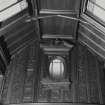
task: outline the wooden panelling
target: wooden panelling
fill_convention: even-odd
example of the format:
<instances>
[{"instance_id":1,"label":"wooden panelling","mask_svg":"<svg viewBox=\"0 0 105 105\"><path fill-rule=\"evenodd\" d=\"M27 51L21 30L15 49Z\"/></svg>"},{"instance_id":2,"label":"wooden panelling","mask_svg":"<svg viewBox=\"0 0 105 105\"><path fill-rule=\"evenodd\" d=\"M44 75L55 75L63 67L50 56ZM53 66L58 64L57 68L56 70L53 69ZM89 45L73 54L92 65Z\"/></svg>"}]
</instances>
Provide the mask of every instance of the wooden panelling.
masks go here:
<instances>
[{"instance_id":1,"label":"wooden panelling","mask_svg":"<svg viewBox=\"0 0 105 105\"><path fill-rule=\"evenodd\" d=\"M105 59L105 52L96 45L95 42L94 43L91 39L90 41L89 38L85 38L84 35L79 34L79 38L78 39L81 43L85 45L90 49L91 49L91 51L95 52L93 53L99 56L103 59Z\"/></svg>"},{"instance_id":2,"label":"wooden panelling","mask_svg":"<svg viewBox=\"0 0 105 105\"><path fill-rule=\"evenodd\" d=\"M105 34L104 33L97 30L93 27L89 25L88 27L88 25L80 24L79 31L78 30L79 34L78 36L79 40L79 41L83 42L85 44L93 50L96 54L100 56L104 59L105 59Z\"/></svg>"},{"instance_id":3,"label":"wooden panelling","mask_svg":"<svg viewBox=\"0 0 105 105\"><path fill-rule=\"evenodd\" d=\"M10 46L11 46L12 43L15 43L13 42L20 39L18 38L21 38L25 35L29 33L30 33L31 29L33 32L32 28L33 30L33 26L29 24L27 25L28 24L24 25L26 26L22 25L22 27L20 27L16 32L15 30L13 34L12 32L6 40L9 47Z\"/></svg>"},{"instance_id":4,"label":"wooden panelling","mask_svg":"<svg viewBox=\"0 0 105 105\"><path fill-rule=\"evenodd\" d=\"M93 53L94 54L100 59L98 60L104 61L105 59L105 37L104 28L103 31L100 31L103 29L100 27L96 27L98 23L97 22L96 26L90 25L86 25L85 23L85 25L81 23L79 27L78 36L78 40L83 44L87 46ZM104 93L105 89L105 85L104 81L105 81L104 69L103 65L104 65L102 62L96 65L100 67L99 70L97 74L99 78L98 85L99 87L98 88L102 95L100 97L100 93L99 95L100 101L101 103L105 103L105 93L104 95L105 91ZM91 99L93 101L94 101L92 97ZM92 68L92 71L91 72L94 70ZM93 91L92 89L89 90ZM96 78L93 76L92 76L92 77ZM93 94L93 92L90 93ZM90 73L93 74L94 74L94 73ZM90 62L89 63L90 65ZM91 75L90 76L91 78Z\"/></svg>"},{"instance_id":5,"label":"wooden panelling","mask_svg":"<svg viewBox=\"0 0 105 105\"><path fill-rule=\"evenodd\" d=\"M77 49L73 49L77 51L74 54L73 52L71 57L74 57L74 59L72 59L72 62L73 64L72 67L74 71L71 72L75 75L72 75L73 89L74 92L73 97L74 102L79 103L100 103L99 93L100 93L98 89L99 88L98 85L98 77L96 67L97 67L96 64L97 61L95 57L84 47L80 45L79 45ZM76 63L73 63L74 61ZM102 94L101 95L102 97Z\"/></svg>"},{"instance_id":6,"label":"wooden panelling","mask_svg":"<svg viewBox=\"0 0 105 105\"><path fill-rule=\"evenodd\" d=\"M91 104L79 103L25 103L23 104L10 104L13 105L102 105L100 104Z\"/></svg>"},{"instance_id":7,"label":"wooden panelling","mask_svg":"<svg viewBox=\"0 0 105 105\"><path fill-rule=\"evenodd\" d=\"M45 76L48 72L47 71L48 64L49 63L44 63L42 59L43 59L44 58L44 61L49 60L45 58L47 56L43 56L42 52L40 52L39 53L38 42L34 42L23 50L18 54L15 57L12 61L9 67L8 66L8 71L6 75L5 80L4 88L2 94L2 100L6 103L11 104L25 103L42 102L64 102L79 103L84 104L82 103L92 104L90 103L99 104L103 102L104 99L101 99L102 97L102 93L100 92L100 88L101 90L104 89L100 87L99 82L101 79L102 82L103 78L100 79L99 75L100 66L96 58L83 46L78 43L77 42L77 46L75 46L70 54L70 60L68 64L68 71L70 72L67 72L71 79L71 85L69 88L69 89L66 94L60 91L53 90L52 92L47 90L40 92L41 90L39 87L41 83L41 79L43 79L43 75L45 78ZM64 94L67 95L64 97L62 101L59 97L64 96L59 94ZM41 53L41 55L40 57L37 55ZM39 63L39 57L41 59ZM40 71L41 68L41 73ZM102 73L101 71L100 74ZM69 93L69 98L68 95ZM53 98L56 97L58 98ZM38 100L40 99L41 101ZM41 64L42 62L42 66Z\"/></svg>"},{"instance_id":8,"label":"wooden panelling","mask_svg":"<svg viewBox=\"0 0 105 105\"><path fill-rule=\"evenodd\" d=\"M36 86L37 88L37 80L36 80L38 71L37 68L38 64L37 63L38 57L37 53L38 55L38 47L37 43L33 43L33 45L32 43L30 47L30 45L21 52L14 58L16 59L13 59L10 65L12 65L8 67L8 71L5 78L6 79L5 82L3 90L2 99L4 102L5 103L11 104L18 103L24 103L22 102L27 103L36 101L35 100L35 95L33 95L37 93Z\"/></svg>"},{"instance_id":9,"label":"wooden panelling","mask_svg":"<svg viewBox=\"0 0 105 105\"><path fill-rule=\"evenodd\" d=\"M65 19L57 17L52 17L54 18L49 18L41 20L40 21L40 25L42 33L42 37L43 37L45 33L45 35L48 34L50 38L50 35L58 35L62 37L63 36L64 37L69 36L73 38L75 37L76 33L76 31L77 21L69 20L70 19Z\"/></svg>"},{"instance_id":10,"label":"wooden panelling","mask_svg":"<svg viewBox=\"0 0 105 105\"><path fill-rule=\"evenodd\" d=\"M100 68L99 72L100 70L99 75L100 81L99 81L101 85L102 96L103 102L104 104L105 102L105 73L104 62L99 62L98 66L100 67L99 70Z\"/></svg>"},{"instance_id":11,"label":"wooden panelling","mask_svg":"<svg viewBox=\"0 0 105 105\"><path fill-rule=\"evenodd\" d=\"M70 62L69 55L70 54L66 55L67 52L64 50L59 52L61 52L64 54L58 53L57 48L56 49L55 53L53 53L53 51L50 51L48 48L49 52L52 52L53 54L49 53L46 53L48 52L44 50L46 48L41 48L43 49L43 52L41 52L41 66L40 71L41 69L40 74L40 82L39 91L38 100L39 104L41 102L49 102L47 103L52 102L50 103L55 102L72 102L72 92L70 87L69 89L69 85L71 85L70 80L69 82L70 78L70 71L71 73L70 67L71 63ZM64 61L64 77L59 80L53 79L50 74L49 70L49 66L51 62L49 61L53 61L50 59L52 59L57 56L60 56ZM56 84L55 86L50 84L48 85L44 84L44 81L46 81L50 83L51 80L51 83ZM59 83L60 81L61 85L62 86L57 85L57 84L59 84ZM70 82L67 84L65 83ZM56 82L58 81L59 81L59 82ZM64 51L66 52L63 52Z\"/></svg>"},{"instance_id":12,"label":"wooden panelling","mask_svg":"<svg viewBox=\"0 0 105 105\"><path fill-rule=\"evenodd\" d=\"M97 31L99 30L94 29L94 27L82 24L80 24L79 30L80 34L81 32L87 34L88 37L93 40L98 44L102 46L104 49L104 45L102 44L105 44L105 34L101 32Z\"/></svg>"},{"instance_id":13,"label":"wooden panelling","mask_svg":"<svg viewBox=\"0 0 105 105\"><path fill-rule=\"evenodd\" d=\"M60 17L51 17L44 19L40 19L40 24L39 24L41 32L41 34L42 38L59 38L57 37L62 38L60 37L65 38L68 39L66 38L75 39L76 37L76 33L77 25L78 21L74 20L67 19ZM50 15L54 14L58 15L56 14L61 14L65 16L65 15L76 18L79 16L79 9L81 0L38 0L38 11L40 16L47 16L48 14ZM45 37L44 36L45 34Z\"/></svg>"},{"instance_id":14,"label":"wooden panelling","mask_svg":"<svg viewBox=\"0 0 105 105\"><path fill-rule=\"evenodd\" d=\"M23 12L23 14L21 13L20 12L17 16L15 16L16 19L12 21L8 24L2 27L1 27L0 31L0 35L3 35L5 38L5 40L7 44L7 46L10 52L10 54L15 54L17 50L18 52L19 48L22 48L22 46L27 46L25 44L27 43L25 42L31 41L29 40L34 41L36 36L36 40L37 38L36 31L34 30L37 30L34 24L36 24L35 22L31 23L33 22L26 23L25 20L27 19L28 13L24 12ZM18 15L20 14L20 16L18 16Z\"/></svg>"},{"instance_id":15,"label":"wooden panelling","mask_svg":"<svg viewBox=\"0 0 105 105\"><path fill-rule=\"evenodd\" d=\"M21 45L26 46L27 46L27 42L31 40L32 41L34 41L35 36L33 35L35 35L34 32L35 31L31 31L27 34L26 34L19 39L15 41L14 40L14 44L13 42L11 46L9 46L10 53L13 54L14 50L16 52L15 50L19 51L18 50L23 46Z\"/></svg>"},{"instance_id":16,"label":"wooden panelling","mask_svg":"<svg viewBox=\"0 0 105 105\"><path fill-rule=\"evenodd\" d=\"M78 10L79 8L79 4L80 0L76 1L78 0L39 0L40 4L40 8L43 9L47 9L60 10Z\"/></svg>"},{"instance_id":17,"label":"wooden panelling","mask_svg":"<svg viewBox=\"0 0 105 105\"><path fill-rule=\"evenodd\" d=\"M20 14L16 15L14 20L11 20L11 22L5 25L0 28L0 36L3 35L4 35L8 32L12 30L17 29L18 26L24 23L24 22L28 15L28 13L18 13ZM18 17L18 15L19 15L19 16Z\"/></svg>"}]
</instances>

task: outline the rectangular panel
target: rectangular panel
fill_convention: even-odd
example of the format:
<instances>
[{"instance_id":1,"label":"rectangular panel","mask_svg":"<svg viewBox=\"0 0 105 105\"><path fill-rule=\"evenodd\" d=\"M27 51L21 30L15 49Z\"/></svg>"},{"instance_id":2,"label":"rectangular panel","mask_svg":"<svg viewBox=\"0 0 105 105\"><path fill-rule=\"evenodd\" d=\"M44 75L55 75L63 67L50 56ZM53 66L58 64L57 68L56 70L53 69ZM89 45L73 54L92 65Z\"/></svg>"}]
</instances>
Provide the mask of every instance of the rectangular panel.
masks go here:
<instances>
[{"instance_id":1,"label":"rectangular panel","mask_svg":"<svg viewBox=\"0 0 105 105\"><path fill-rule=\"evenodd\" d=\"M78 0L40 0L40 8L43 9L48 9L61 10L74 10L78 9L80 0L76 1Z\"/></svg>"},{"instance_id":2,"label":"rectangular panel","mask_svg":"<svg viewBox=\"0 0 105 105\"><path fill-rule=\"evenodd\" d=\"M75 37L75 32L77 24L77 21L69 20L70 19L65 19L57 17L52 17L54 18L49 18L41 20L40 19L40 24L42 32L42 35L46 34L51 35L59 35L65 38L67 36L71 37Z\"/></svg>"}]
</instances>

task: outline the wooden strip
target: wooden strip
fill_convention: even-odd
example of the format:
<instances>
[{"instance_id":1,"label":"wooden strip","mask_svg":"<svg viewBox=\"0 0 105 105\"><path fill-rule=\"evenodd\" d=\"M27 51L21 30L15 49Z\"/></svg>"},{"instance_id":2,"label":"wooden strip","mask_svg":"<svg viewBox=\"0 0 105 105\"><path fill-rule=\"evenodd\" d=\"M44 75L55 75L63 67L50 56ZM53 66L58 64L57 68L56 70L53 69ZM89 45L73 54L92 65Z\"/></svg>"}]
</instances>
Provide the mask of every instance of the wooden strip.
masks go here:
<instances>
[{"instance_id":1,"label":"wooden strip","mask_svg":"<svg viewBox=\"0 0 105 105\"><path fill-rule=\"evenodd\" d=\"M20 22L23 18L24 20L26 16L27 18L28 14L25 14L21 17L20 17L17 19L13 21L9 24L5 26L0 29L0 36L4 34L9 30L11 30L12 26L13 28L15 23L16 25L18 21L20 25Z\"/></svg>"},{"instance_id":2,"label":"wooden strip","mask_svg":"<svg viewBox=\"0 0 105 105\"><path fill-rule=\"evenodd\" d=\"M90 36L93 36L100 40L101 42L105 43L105 34L103 34L94 29L93 30L90 26L90 28L82 24L80 24L80 26L79 33L84 32L87 34L85 35L90 34L88 35L93 34Z\"/></svg>"},{"instance_id":3,"label":"wooden strip","mask_svg":"<svg viewBox=\"0 0 105 105\"><path fill-rule=\"evenodd\" d=\"M19 36L18 34L20 34L23 33L23 31L26 31L27 34L27 31L29 31L33 29L34 30L34 27L32 26L32 24L25 24L25 23L23 23L20 25L17 24L17 26L15 27L15 29L13 29L5 34L4 36L5 36L5 39L6 41L11 40L11 38L13 38L16 37L17 35ZM31 28L31 29L30 28ZM25 32L24 33L25 33ZM23 34L22 34L23 35Z\"/></svg>"},{"instance_id":4,"label":"wooden strip","mask_svg":"<svg viewBox=\"0 0 105 105\"><path fill-rule=\"evenodd\" d=\"M67 10L57 10L45 9L41 9L40 12L40 14L69 14L78 15L79 13L79 11Z\"/></svg>"},{"instance_id":5,"label":"wooden strip","mask_svg":"<svg viewBox=\"0 0 105 105\"><path fill-rule=\"evenodd\" d=\"M13 46L17 43L26 37L28 36L29 37L31 35L32 36L34 32L34 30L31 30L27 33L20 37L20 38L13 42L14 42L8 45L8 48L12 47ZM31 34L32 34L32 35Z\"/></svg>"},{"instance_id":6,"label":"wooden strip","mask_svg":"<svg viewBox=\"0 0 105 105\"><path fill-rule=\"evenodd\" d=\"M42 37L43 39L47 39L45 38L50 39L51 37L51 39L55 38L68 39L73 39L73 35L61 35L53 34L55 35L51 34L43 34Z\"/></svg>"},{"instance_id":7,"label":"wooden strip","mask_svg":"<svg viewBox=\"0 0 105 105\"><path fill-rule=\"evenodd\" d=\"M21 42L16 43L8 49L10 49L10 54L14 55L12 54L14 54L20 49L24 46L27 46L30 41L34 41L34 37L33 39L34 35L29 36L31 35L29 35L25 37L21 40L19 41ZM31 40L31 38L32 38L32 39ZM18 47L17 48L17 46L18 46Z\"/></svg>"},{"instance_id":8,"label":"wooden strip","mask_svg":"<svg viewBox=\"0 0 105 105\"><path fill-rule=\"evenodd\" d=\"M103 55L95 49L90 45L88 44L91 42L87 43L86 41L82 41L84 40L79 38L80 43L86 45L94 54L99 56L103 59L105 60L105 56Z\"/></svg>"},{"instance_id":9,"label":"wooden strip","mask_svg":"<svg viewBox=\"0 0 105 105\"><path fill-rule=\"evenodd\" d=\"M88 25L94 27L94 29L98 30L100 33L105 34L105 27L100 24L96 21L94 20L90 17L85 14L82 14L81 17L85 20L91 25ZM86 24L85 23L85 25L86 25Z\"/></svg>"},{"instance_id":10,"label":"wooden strip","mask_svg":"<svg viewBox=\"0 0 105 105\"><path fill-rule=\"evenodd\" d=\"M99 69L100 71L98 61L96 61L96 65L97 77L97 81L99 94L99 99L101 104L105 104L103 103L102 92L100 79L100 73Z\"/></svg>"},{"instance_id":11,"label":"wooden strip","mask_svg":"<svg viewBox=\"0 0 105 105\"><path fill-rule=\"evenodd\" d=\"M12 105L102 105L100 104L91 104L79 103L25 103L23 104L9 104Z\"/></svg>"},{"instance_id":12,"label":"wooden strip","mask_svg":"<svg viewBox=\"0 0 105 105\"><path fill-rule=\"evenodd\" d=\"M105 49L100 45L91 39L87 36L85 35L86 34L81 32L81 36L83 37L92 43L100 49L104 51L105 51Z\"/></svg>"}]
</instances>

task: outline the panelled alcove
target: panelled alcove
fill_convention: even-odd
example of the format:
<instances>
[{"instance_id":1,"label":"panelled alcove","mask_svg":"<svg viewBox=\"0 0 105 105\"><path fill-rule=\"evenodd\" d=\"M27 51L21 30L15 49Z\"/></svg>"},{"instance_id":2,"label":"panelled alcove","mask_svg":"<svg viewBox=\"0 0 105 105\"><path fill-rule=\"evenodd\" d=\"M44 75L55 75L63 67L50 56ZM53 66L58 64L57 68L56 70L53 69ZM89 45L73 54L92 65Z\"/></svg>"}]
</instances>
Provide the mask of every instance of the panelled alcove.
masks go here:
<instances>
[{"instance_id":1,"label":"panelled alcove","mask_svg":"<svg viewBox=\"0 0 105 105\"><path fill-rule=\"evenodd\" d=\"M38 104L46 105L80 105L105 105L105 42L105 26L104 15L100 16L105 13L105 1L95 0L10 0L1 0L0 3L0 105L40 105ZM99 11L103 12L100 14Z\"/></svg>"}]
</instances>

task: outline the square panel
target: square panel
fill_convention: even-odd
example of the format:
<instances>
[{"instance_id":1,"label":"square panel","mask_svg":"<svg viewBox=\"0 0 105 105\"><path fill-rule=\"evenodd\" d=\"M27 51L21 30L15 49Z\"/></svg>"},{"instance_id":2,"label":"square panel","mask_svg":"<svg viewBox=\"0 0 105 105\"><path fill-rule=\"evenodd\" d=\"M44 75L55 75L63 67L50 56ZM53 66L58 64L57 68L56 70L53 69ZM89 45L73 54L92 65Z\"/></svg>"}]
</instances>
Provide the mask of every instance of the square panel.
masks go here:
<instances>
[{"instance_id":1,"label":"square panel","mask_svg":"<svg viewBox=\"0 0 105 105\"><path fill-rule=\"evenodd\" d=\"M40 5L40 9L46 9L59 10L76 10L79 6L79 4L80 0L76 1L78 0L40 0L40 4L38 5Z\"/></svg>"},{"instance_id":2,"label":"square panel","mask_svg":"<svg viewBox=\"0 0 105 105\"><path fill-rule=\"evenodd\" d=\"M42 37L44 37L45 35L46 38L52 37L56 36L54 37L61 37L66 38L66 37L71 39L75 39L76 34L77 22L78 21L66 19L59 17L51 17L53 18L49 18L41 20L40 21L40 25ZM48 36L46 37L46 36L47 34Z\"/></svg>"}]
</instances>

